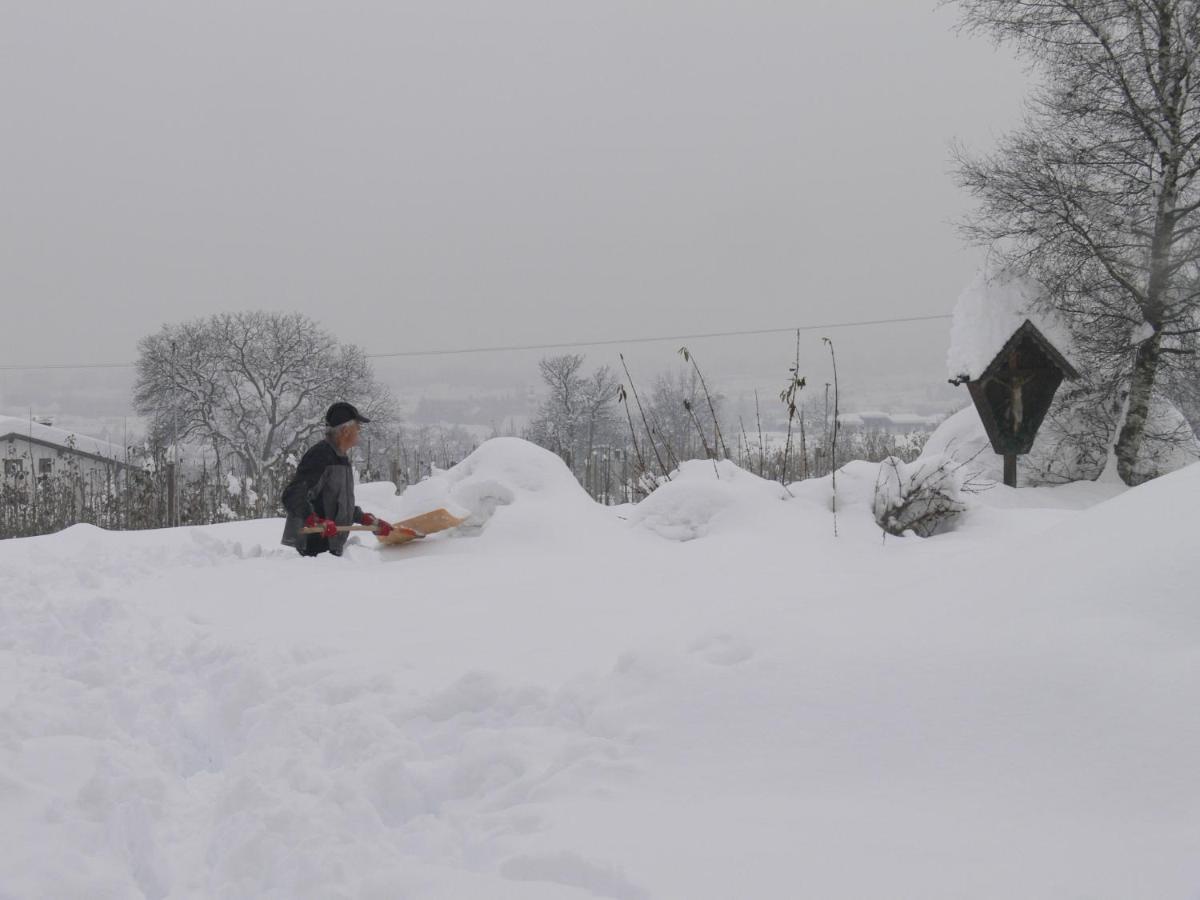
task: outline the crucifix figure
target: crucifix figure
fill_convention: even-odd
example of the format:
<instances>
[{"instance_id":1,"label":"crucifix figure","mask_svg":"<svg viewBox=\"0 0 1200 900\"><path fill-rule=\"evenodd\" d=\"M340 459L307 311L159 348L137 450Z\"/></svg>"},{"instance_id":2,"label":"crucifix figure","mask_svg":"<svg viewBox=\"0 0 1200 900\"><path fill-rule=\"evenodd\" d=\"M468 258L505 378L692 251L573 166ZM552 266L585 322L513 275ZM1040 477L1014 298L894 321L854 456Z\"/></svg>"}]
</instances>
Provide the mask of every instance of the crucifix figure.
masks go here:
<instances>
[{"instance_id":1,"label":"crucifix figure","mask_svg":"<svg viewBox=\"0 0 1200 900\"><path fill-rule=\"evenodd\" d=\"M1009 354L1008 370L1001 376L997 375L994 379L997 383L1007 388L1008 392L1006 416L1010 421L1013 435L1018 434L1024 421L1024 411L1023 392L1025 385L1041 374L1038 370L1020 370L1017 350Z\"/></svg>"}]
</instances>

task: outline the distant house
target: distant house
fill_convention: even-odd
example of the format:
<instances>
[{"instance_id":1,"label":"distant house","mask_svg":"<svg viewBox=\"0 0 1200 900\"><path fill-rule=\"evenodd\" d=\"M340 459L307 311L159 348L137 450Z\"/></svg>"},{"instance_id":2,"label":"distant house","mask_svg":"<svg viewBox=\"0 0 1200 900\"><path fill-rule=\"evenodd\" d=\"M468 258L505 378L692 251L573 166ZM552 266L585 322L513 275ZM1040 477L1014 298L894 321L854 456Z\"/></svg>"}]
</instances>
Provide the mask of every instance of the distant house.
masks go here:
<instances>
[{"instance_id":1,"label":"distant house","mask_svg":"<svg viewBox=\"0 0 1200 900\"><path fill-rule=\"evenodd\" d=\"M118 474L126 465L124 448L89 436L54 427L46 423L14 417L0 416L0 460L3 467L2 476L5 482L23 480L29 476L46 477L75 470L86 480L93 475Z\"/></svg>"},{"instance_id":2,"label":"distant house","mask_svg":"<svg viewBox=\"0 0 1200 900\"><path fill-rule=\"evenodd\" d=\"M880 411L864 411L857 413L844 413L839 416L838 420L841 427L854 431L876 431L894 434L906 434L933 430L940 424L944 417L938 416L925 416L908 413L891 413Z\"/></svg>"}]
</instances>

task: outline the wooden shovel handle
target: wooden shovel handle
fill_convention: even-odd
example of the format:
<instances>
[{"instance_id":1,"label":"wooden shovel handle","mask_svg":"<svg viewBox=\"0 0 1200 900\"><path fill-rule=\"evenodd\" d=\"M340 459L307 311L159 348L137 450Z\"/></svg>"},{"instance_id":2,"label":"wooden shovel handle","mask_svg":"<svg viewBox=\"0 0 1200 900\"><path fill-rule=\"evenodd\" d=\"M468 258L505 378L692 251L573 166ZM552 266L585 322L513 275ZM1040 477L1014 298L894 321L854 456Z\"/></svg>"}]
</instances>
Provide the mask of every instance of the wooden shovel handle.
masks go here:
<instances>
[{"instance_id":1,"label":"wooden shovel handle","mask_svg":"<svg viewBox=\"0 0 1200 900\"><path fill-rule=\"evenodd\" d=\"M376 533L378 533L377 526L359 525L351 525L347 526L336 526L339 533L366 531ZM404 531L412 533L415 537L420 538L427 536L418 530L398 525L392 525L392 531ZM324 532L324 528L320 527L305 527L300 529L299 533L303 535L320 534Z\"/></svg>"}]
</instances>

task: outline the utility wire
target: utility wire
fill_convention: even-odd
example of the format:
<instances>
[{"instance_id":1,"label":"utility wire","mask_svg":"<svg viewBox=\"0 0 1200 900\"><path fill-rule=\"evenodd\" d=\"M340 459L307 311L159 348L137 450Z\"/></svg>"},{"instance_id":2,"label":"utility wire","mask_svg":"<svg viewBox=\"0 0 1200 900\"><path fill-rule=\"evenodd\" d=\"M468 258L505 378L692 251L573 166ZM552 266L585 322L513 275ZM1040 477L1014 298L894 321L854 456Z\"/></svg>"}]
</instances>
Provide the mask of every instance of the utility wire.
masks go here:
<instances>
[{"instance_id":1,"label":"utility wire","mask_svg":"<svg viewBox=\"0 0 1200 900\"><path fill-rule=\"evenodd\" d=\"M931 315L808 325L792 327L658 336L648 337L519 345L485 346L465 348L401 351L365 354L369 359L425 357L591 347L716 338L754 336L821 330L919 322L950 319L950 314ZM114 369L135 367L133 363L0 365L0 371L80 369Z\"/></svg>"},{"instance_id":2,"label":"utility wire","mask_svg":"<svg viewBox=\"0 0 1200 900\"><path fill-rule=\"evenodd\" d=\"M794 327L660 336L650 337L510 346L490 346L452 350L403 351L384 353L368 354L368 358L385 358L431 356L499 352L513 352L550 349L560 349L713 338L749 336L840 328L936 320L952 318L949 314L824 324Z\"/></svg>"},{"instance_id":3,"label":"utility wire","mask_svg":"<svg viewBox=\"0 0 1200 900\"><path fill-rule=\"evenodd\" d=\"M49 364L27 365L0 365L0 371L25 370L87 369L108 369L131 368L136 365L132 363L90 363L88 364Z\"/></svg>"}]
</instances>

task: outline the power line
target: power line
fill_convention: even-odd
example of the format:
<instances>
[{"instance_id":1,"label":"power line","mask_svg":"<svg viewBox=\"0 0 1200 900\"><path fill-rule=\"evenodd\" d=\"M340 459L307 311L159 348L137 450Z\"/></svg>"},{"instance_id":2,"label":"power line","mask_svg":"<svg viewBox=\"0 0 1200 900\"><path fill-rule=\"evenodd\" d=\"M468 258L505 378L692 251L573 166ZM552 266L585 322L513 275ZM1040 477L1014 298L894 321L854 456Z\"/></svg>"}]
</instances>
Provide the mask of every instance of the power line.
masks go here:
<instances>
[{"instance_id":1,"label":"power line","mask_svg":"<svg viewBox=\"0 0 1200 900\"><path fill-rule=\"evenodd\" d=\"M733 337L755 336L822 330L920 322L950 319L950 314L930 315L844 322L776 328L598 340L519 345L500 345L445 349L397 351L365 354L370 359L424 357L577 348ZM0 371L19 371L81 369L114 369L135 367L133 363L63 363L30 365L0 365Z\"/></svg>"},{"instance_id":2,"label":"power line","mask_svg":"<svg viewBox=\"0 0 1200 900\"><path fill-rule=\"evenodd\" d=\"M136 364L130 363L82 363L80 364L49 364L27 365L0 365L0 370L45 370L68 369L107 369L132 368Z\"/></svg>"},{"instance_id":3,"label":"power line","mask_svg":"<svg viewBox=\"0 0 1200 900\"><path fill-rule=\"evenodd\" d=\"M524 351L618 345L728 337L755 336L772 334L901 323L927 321L952 318L950 314L933 315L812 325L794 327L672 335L648 337L509 346L488 346L463 349L408 351L368 354L368 358L391 358Z\"/></svg>"}]
</instances>

